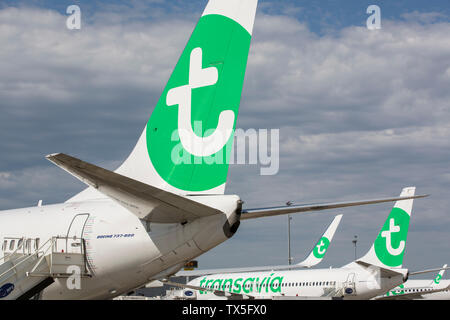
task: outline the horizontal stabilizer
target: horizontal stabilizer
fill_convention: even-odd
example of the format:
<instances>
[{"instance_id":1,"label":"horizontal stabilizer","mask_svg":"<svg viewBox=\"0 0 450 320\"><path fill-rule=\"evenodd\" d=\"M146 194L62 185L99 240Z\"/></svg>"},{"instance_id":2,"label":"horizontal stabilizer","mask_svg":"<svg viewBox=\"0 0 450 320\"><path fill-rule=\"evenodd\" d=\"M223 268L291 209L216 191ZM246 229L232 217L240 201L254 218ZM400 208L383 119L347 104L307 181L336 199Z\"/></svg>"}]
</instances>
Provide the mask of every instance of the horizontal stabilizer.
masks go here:
<instances>
[{"instance_id":1,"label":"horizontal stabilizer","mask_svg":"<svg viewBox=\"0 0 450 320\"><path fill-rule=\"evenodd\" d=\"M112 199L133 213L141 219L152 222L161 223L179 223L193 220L203 217L223 213L218 210L197 202L143 183L83 161L65 154L60 153L46 156L47 159L85 183Z\"/></svg>"},{"instance_id":2,"label":"horizontal stabilizer","mask_svg":"<svg viewBox=\"0 0 450 320\"><path fill-rule=\"evenodd\" d=\"M385 277L386 278L401 275L403 275L405 278L408 273L408 269L398 268L386 268L378 266L359 260L355 261L355 263L367 268L375 268L380 270L381 277Z\"/></svg>"},{"instance_id":3,"label":"horizontal stabilizer","mask_svg":"<svg viewBox=\"0 0 450 320\"><path fill-rule=\"evenodd\" d=\"M367 200L354 201L346 202L337 202L317 204L310 204L283 206L263 208L249 209L245 209L242 211L241 220L251 219L272 216L287 214L292 213L296 213L312 211L316 211L339 208L372 204L397 201L411 199L423 198L429 195L418 195L416 196L398 197Z\"/></svg>"}]
</instances>

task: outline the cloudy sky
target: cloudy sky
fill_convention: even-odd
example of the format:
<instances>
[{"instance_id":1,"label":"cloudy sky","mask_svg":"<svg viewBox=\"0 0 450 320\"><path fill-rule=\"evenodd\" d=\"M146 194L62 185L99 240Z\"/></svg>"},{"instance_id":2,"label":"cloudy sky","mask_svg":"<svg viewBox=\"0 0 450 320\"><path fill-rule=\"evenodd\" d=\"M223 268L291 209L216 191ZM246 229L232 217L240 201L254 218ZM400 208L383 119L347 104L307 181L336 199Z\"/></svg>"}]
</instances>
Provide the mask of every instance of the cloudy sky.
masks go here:
<instances>
[{"instance_id":1,"label":"cloudy sky","mask_svg":"<svg viewBox=\"0 0 450 320\"><path fill-rule=\"evenodd\" d=\"M415 201L404 265L413 270L450 264L450 72L450 5L447 0L413 1L268 1L260 0L256 19L237 128L280 129L280 170L275 176L261 176L259 165L231 165L226 193L240 195L247 207L282 205L288 200L298 203L356 200L398 195L403 187L415 185L418 193L430 193L430 197ZM0 210L36 205L41 198L46 203L61 203L84 188L83 184L45 160L46 153L64 152L109 169L117 168L134 146L189 36L206 4L206 0L184 1L66 1L36 0L18 1L2 0L0 7ZM306 255L335 214L343 213L344 217L322 266L341 266L354 258L353 237L358 236L358 255L366 253L391 209L391 203L335 211L294 215L291 223L293 256L297 261ZM202 268L282 264L287 263L287 217L283 216L243 222L237 234L230 240L198 259ZM73 4L80 5L82 13L82 28L76 31L66 29L66 8ZM370 31L366 28L367 6L377 4L381 7L382 29Z\"/></svg>"}]
</instances>

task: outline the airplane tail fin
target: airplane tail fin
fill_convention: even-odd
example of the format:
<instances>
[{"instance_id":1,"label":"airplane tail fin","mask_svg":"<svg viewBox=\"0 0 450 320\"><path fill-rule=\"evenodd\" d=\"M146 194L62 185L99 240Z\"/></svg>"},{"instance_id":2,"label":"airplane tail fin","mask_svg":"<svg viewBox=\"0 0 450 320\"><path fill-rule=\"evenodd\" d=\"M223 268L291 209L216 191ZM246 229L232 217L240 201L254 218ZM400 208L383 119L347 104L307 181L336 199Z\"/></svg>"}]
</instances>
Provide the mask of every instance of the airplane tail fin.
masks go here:
<instances>
[{"instance_id":1,"label":"airplane tail fin","mask_svg":"<svg viewBox=\"0 0 450 320\"><path fill-rule=\"evenodd\" d=\"M323 260L325 255L332 240L336 230L340 222L343 215L341 214L336 216L329 226L325 232L318 241L311 252L306 259L297 264L297 266L303 266L309 268L318 264Z\"/></svg>"},{"instance_id":2,"label":"airplane tail fin","mask_svg":"<svg viewBox=\"0 0 450 320\"><path fill-rule=\"evenodd\" d=\"M231 153L250 45L257 4L257 0L210 0L196 26L154 110L133 151L125 161L115 172L135 180L178 194L223 194L228 172L229 157ZM85 200L92 196L87 192L68 201Z\"/></svg>"},{"instance_id":3,"label":"airplane tail fin","mask_svg":"<svg viewBox=\"0 0 450 320\"><path fill-rule=\"evenodd\" d=\"M445 272L447 267L447 264L445 264L436 276L431 283L431 287L438 287L442 278L443 278Z\"/></svg>"},{"instance_id":4,"label":"airplane tail fin","mask_svg":"<svg viewBox=\"0 0 450 320\"><path fill-rule=\"evenodd\" d=\"M393 208L379 233L374 243L368 253L364 256L356 261L362 263L372 265L386 269L401 268L403 263L403 259L406 247L406 243L412 210L413 203L413 199L401 200L396 202ZM413 196L415 192L415 187L408 187L403 189L400 196Z\"/></svg>"}]
</instances>

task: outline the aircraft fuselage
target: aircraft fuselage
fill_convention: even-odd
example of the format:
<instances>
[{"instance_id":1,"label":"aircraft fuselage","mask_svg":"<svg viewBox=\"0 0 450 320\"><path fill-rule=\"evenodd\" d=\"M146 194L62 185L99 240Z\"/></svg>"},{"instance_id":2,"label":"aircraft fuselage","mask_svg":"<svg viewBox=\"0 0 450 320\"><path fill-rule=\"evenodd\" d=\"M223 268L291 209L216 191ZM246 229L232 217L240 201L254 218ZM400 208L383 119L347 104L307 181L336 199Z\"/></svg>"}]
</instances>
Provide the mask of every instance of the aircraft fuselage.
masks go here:
<instances>
[{"instance_id":1,"label":"aircraft fuselage","mask_svg":"<svg viewBox=\"0 0 450 320\"><path fill-rule=\"evenodd\" d=\"M76 203L69 203L13 210L0 212L0 239L3 245L5 238L39 239L40 245L55 236L68 237L76 236L84 239L86 246L85 254L89 271L93 277L81 278L80 289L70 289L65 278L59 278L43 292L42 299L107 299L132 290L162 276L166 273L176 272L186 262L223 242L231 236L229 230L225 230L234 211L201 218L182 224L168 224L148 223L140 219L113 201L106 199L102 200ZM70 252L71 246L58 246L58 250ZM227 202L236 202L237 196L228 196Z\"/></svg>"}]
</instances>

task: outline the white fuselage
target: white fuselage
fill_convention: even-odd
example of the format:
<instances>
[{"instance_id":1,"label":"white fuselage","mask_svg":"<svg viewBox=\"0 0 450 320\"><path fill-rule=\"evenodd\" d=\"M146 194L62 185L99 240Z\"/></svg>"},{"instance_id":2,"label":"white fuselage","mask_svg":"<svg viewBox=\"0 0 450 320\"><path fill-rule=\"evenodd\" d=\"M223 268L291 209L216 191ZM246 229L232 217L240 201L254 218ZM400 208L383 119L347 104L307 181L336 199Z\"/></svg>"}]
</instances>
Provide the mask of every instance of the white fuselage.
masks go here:
<instances>
[{"instance_id":1,"label":"white fuselage","mask_svg":"<svg viewBox=\"0 0 450 320\"><path fill-rule=\"evenodd\" d=\"M395 276L388 278L379 278L367 269L354 265L356 266L331 269L318 269L263 272L220 274L205 276L193 280L188 284L201 287L212 286L217 289L221 288L225 291L257 298L270 299L274 297L306 297L310 298L317 297L343 297L347 299L368 299L385 292L389 289L403 283L404 279L402 275ZM224 297L219 296L210 291L204 291L202 292L196 292L196 299L217 299L230 298L229 294Z\"/></svg>"},{"instance_id":2,"label":"white fuselage","mask_svg":"<svg viewBox=\"0 0 450 320\"><path fill-rule=\"evenodd\" d=\"M176 272L184 263L227 240L230 235L225 235L224 227L234 210L238 196L222 196L219 202L226 202L224 213L197 219L184 224L168 224L146 223L113 201L108 199L76 203L68 203L0 212L0 240L7 238L38 238L41 244L55 236L72 236L74 225L78 225L78 233L85 241L88 267L93 276L89 278L81 278L81 289L69 289L64 278L55 279L54 283L45 289L42 298L47 299L107 299L128 292L168 273ZM81 221L82 228L79 227Z\"/></svg>"}]
</instances>

